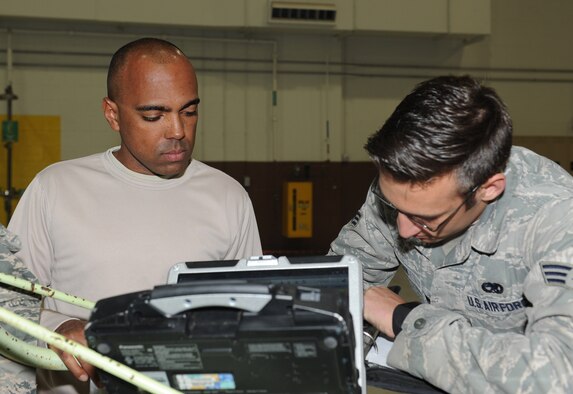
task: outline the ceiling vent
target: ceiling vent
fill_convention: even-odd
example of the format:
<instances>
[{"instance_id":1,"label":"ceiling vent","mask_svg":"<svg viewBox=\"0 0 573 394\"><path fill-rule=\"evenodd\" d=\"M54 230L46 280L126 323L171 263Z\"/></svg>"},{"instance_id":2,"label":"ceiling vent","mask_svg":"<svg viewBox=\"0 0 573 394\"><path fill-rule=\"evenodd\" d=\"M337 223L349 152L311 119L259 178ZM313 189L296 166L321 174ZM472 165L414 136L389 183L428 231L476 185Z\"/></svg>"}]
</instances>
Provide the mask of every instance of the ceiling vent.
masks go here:
<instances>
[{"instance_id":1,"label":"ceiling vent","mask_svg":"<svg viewBox=\"0 0 573 394\"><path fill-rule=\"evenodd\" d=\"M336 8L334 4L315 4L291 2L271 1L269 3L269 22L288 23L300 23L311 24L334 25L336 18Z\"/></svg>"}]
</instances>

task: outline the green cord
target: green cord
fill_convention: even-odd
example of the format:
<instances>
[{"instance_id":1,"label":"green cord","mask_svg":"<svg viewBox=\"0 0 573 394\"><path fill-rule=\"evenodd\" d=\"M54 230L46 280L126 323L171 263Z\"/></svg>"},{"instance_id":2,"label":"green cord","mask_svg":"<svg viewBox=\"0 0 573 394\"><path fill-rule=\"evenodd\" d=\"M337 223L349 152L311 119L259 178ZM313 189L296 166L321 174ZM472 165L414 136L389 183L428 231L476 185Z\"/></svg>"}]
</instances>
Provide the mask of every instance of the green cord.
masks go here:
<instances>
[{"instance_id":1,"label":"green cord","mask_svg":"<svg viewBox=\"0 0 573 394\"><path fill-rule=\"evenodd\" d=\"M91 349L24 318L4 308L0 307L0 321L10 325L38 339L87 362L121 379L153 394L180 394L182 393L157 381L110 358L102 355Z\"/></svg>"},{"instance_id":2,"label":"green cord","mask_svg":"<svg viewBox=\"0 0 573 394\"><path fill-rule=\"evenodd\" d=\"M0 306L0 321L5 323L42 341L83 360L111 374L152 394L180 394L182 393L147 376L93 350L22 317ZM0 327L0 354L12 360L29 366L51 370L68 370L60 359L52 350L32 345L15 337ZM20 289L46 297L51 297L90 310L96 306L94 302L62 292L10 275L0 273L0 282Z\"/></svg>"},{"instance_id":3,"label":"green cord","mask_svg":"<svg viewBox=\"0 0 573 394\"><path fill-rule=\"evenodd\" d=\"M4 283L23 290L37 294L42 296L49 297L63 301L70 304L78 306L89 310L94 309L95 303L80 297L75 296L34 283L28 281L8 274L0 273L0 283Z\"/></svg>"}]
</instances>

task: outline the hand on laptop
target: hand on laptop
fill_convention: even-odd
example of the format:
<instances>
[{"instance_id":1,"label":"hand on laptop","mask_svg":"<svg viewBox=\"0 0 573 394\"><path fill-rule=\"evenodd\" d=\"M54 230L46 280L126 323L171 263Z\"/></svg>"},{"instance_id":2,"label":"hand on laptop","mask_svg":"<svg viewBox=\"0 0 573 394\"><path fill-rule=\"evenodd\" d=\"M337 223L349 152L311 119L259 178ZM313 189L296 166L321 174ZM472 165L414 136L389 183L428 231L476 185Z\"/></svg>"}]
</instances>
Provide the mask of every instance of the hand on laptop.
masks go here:
<instances>
[{"instance_id":1,"label":"hand on laptop","mask_svg":"<svg viewBox=\"0 0 573 394\"><path fill-rule=\"evenodd\" d=\"M395 337L392 325L393 312L397 305L405 303L406 301L393 291L385 287L371 287L364 294L364 318L380 330L385 335L391 339Z\"/></svg>"},{"instance_id":2,"label":"hand on laptop","mask_svg":"<svg viewBox=\"0 0 573 394\"><path fill-rule=\"evenodd\" d=\"M86 382L90 378L98 387L102 387L97 375L95 367L77 358L72 355L54 347L50 346L51 349L58 355L69 370L78 380ZM59 326L55 331L59 334L68 338L85 346L87 346L87 342L84 333L84 327L88 323L84 320L75 319L66 321Z\"/></svg>"}]
</instances>

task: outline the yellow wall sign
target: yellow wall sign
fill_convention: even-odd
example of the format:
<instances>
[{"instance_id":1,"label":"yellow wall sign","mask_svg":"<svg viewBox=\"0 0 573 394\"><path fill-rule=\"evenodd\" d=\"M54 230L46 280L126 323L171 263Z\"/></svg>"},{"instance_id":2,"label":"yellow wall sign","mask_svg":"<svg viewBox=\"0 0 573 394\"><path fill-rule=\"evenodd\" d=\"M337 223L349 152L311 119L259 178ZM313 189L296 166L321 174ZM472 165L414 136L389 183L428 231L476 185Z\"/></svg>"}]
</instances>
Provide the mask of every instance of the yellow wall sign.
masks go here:
<instances>
[{"instance_id":1,"label":"yellow wall sign","mask_svg":"<svg viewBox=\"0 0 573 394\"><path fill-rule=\"evenodd\" d=\"M283 235L289 238L308 238L312 237L313 208L312 197L312 182L307 181L303 182L285 182L283 185Z\"/></svg>"},{"instance_id":2,"label":"yellow wall sign","mask_svg":"<svg viewBox=\"0 0 573 394\"><path fill-rule=\"evenodd\" d=\"M38 172L53 163L61 160L60 121L60 116L28 116L12 116L12 122L18 125L17 138L12 138L12 188L22 192ZM4 143L0 147L0 188L3 192L7 187L7 150ZM6 226L6 213L4 207L4 197L0 206L0 222ZM13 211L18 200L14 199L11 204ZM1 115L0 121L5 121L7 116Z\"/></svg>"}]
</instances>

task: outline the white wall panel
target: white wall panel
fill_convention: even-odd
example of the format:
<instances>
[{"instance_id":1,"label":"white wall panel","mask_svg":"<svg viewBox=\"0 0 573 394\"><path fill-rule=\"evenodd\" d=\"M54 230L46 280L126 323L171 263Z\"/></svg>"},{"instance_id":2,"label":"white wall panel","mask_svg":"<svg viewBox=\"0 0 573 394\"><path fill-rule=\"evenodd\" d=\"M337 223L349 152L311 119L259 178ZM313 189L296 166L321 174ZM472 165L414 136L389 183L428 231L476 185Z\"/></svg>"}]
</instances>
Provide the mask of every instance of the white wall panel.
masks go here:
<instances>
[{"instance_id":1,"label":"white wall panel","mask_svg":"<svg viewBox=\"0 0 573 394\"><path fill-rule=\"evenodd\" d=\"M247 101L247 92L249 88L247 84L247 75L244 73L226 73L225 78L224 111L223 116L224 146L223 144L224 159L228 161L240 161L245 160L247 153L246 147L249 142L247 122L247 113L246 109L249 104Z\"/></svg>"},{"instance_id":2,"label":"white wall panel","mask_svg":"<svg viewBox=\"0 0 573 394\"><path fill-rule=\"evenodd\" d=\"M245 125L246 129L244 145L245 152L244 159L250 161L268 161L272 160L271 152L272 152L271 146L272 140L271 135L273 126L272 117L272 93L270 89L272 83L270 74L247 74L247 78L245 92L246 92L244 106L246 117Z\"/></svg>"},{"instance_id":3,"label":"white wall panel","mask_svg":"<svg viewBox=\"0 0 573 394\"><path fill-rule=\"evenodd\" d=\"M538 69L564 69L570 72L573 68L573 54L571 42L573 35L573 1L561 0L538 2L531 0L524 1L516 0L506 0L502 2L494 2L494 12L492 13L493 33L491 40L490 54L491 64L495 67L527 68Z\"/></svg>"},{"instance_id":4,"label":"white wall panel","mask_svg":"<svg viewBox=\"0 0 573 394\"><path fill-rule=\"evenodd\" d=\"M95 11L97 7L97 1L55 0L48 1L26 0L0 0L0 9L3 15L7 15L19 17L53 18L88 19L95 19Z\"/></svg>"},{"instance_id":5,"label":"white wall panel","mask_svg":"<svg viewBox=\"0 0 573 394\"><path fill-rule=\"evenodd\" d=\"M13 114L48 115L56 115L61 117L62 136L61 134L62 151L67 158L81 156L104 150L119 143L117 133L110 128L104 118L101 107L101 100L105 95L105 73L82 70L75 71L51 69L46 71L37 69L15 70L13 77L13 88L19 99L13 102Z\"/></svg>"},{"instance_id":6,"label":"white wall panel","mask_svg":"<svg viewBox=\"0 0 573 394\"><path fill-rule=\"evenodd\" d=\"M468 33L481 34L489 34L491 31L491 6L489 1L475 0L470 1L466 0L448 0L448 32L456 34L464 34Z\"/></svg>"},{"instance_id":7,"label":"white wall panel","mask_svg":"<svg viewBox=\"0 0 573 394\"><path fill-rule=\"evenodd\" d=\"M198 154L202 160L220 161L225 159L224 145L225 125L224 115L226 111L226 105L224 97L225 87L224 81L219 74L212 73L202 73L201 78L200 96L202 101L200 105L200 128L198 136L198 141L201 145L202 149Z\"/></svg>"},{"instance_id":8,"label":"white wall panel","mask_svg":"<svg viewBox=\"0 0 573 394\"><path fill-rule=\"evenodd\" d=\"M407 32L444 33L448 32L448 14L447 12L448 0L356 0L356 9L355 22L357 30Z\"/></svg>"},{"instance_id":9,"label":"white wall panel","mask_svg":"<svg viewBox=\"0 0 573 394\"><path fill-rule=\"evenodd\" d=\"M244 27L246 24L244 0L211 0L207 1L197 0L175 0L163 1L141 0L121 0L121 4L116 0L96 0L96 20L135 23L145 23L175 25L191 25L221 27Z\"/></svg>"},{"instance_id":10,"label":"white wall panel","mask_svg":"<svg viewBox=\"0 0 573 394\"><path fill-rule=\"evenodd\" d=\"M505 0L491 3L491 36L478 41L452 36L337 34L286 31L258 33L252 30L222 28L190 33L169 35L160 30L143 29L141 34L165 37L180 46L190 57L197 68L201 100L198 138L195 154L201 160L291 161L367 160L363 147L367 137L379 128L401 99L420 81L441 74L470 74L483 79L496 88L507 103L514 119L516 135L573 136L573 51L569 50L567 37L573 37L573 25L565 22L573 18L573 2L558 0L539 4L533 0ZM113 52L120 46L136 37L131 29L127 35L119 31L88 34L63 30L56 32L14 31L12 41L14 52L13 88L20 98L14 105L14 111L20 114L60 115L62 120L62 154L65 159L101 151L117 143L117 136L108 127L101 113L100 100L105 94L106 67ZM7 33L0 28L0 83L5 82ZM272 57L274 47L278 50L277 107L272 106ZM470 8L454 11L471 15L477 11ZM75 13L73 5L65 12ZM330 138L325 134L328 121ZM450 7L461 6L451 0Z\"/></svg>"},{"instance_id":11,"label":"white wall panel","mask_svg":"<svg viewBox=\"0 0 573 394\"><path fill-rule=\"evenodd\" d=\"M346 118L344 127L345 133L344 139L345 143L344 153L347 158L352 161L368 160L368 156L363 147L368 137L379 129L401 100L420 79L410 78L374 78L355 77L345 79L345 104Z\"/></svg>"},{"instance_id":12,"label":"white wall panel","mask_svg":"<svg viewBox=\"0 0 573 394\"><path fill-rule=\"evenodd\" d=\"M204 42L199 41L182 46L198 70L199 94L201 98L200 110L199 137L195 156L202 160L271 160L270 149L270 136L272 129L271 115L272 75L270 71L272 48L268 43L229 42L208 40ZM253 59L253 64L240 59Z\"/></svg>"},{"instance_id":13,"label":"white wall panel","mask_svg":"<svg viewBox=\"0 0 573 394\"><path fill-rule=\"evenodd\" d=\"M573 135L573 83L565 84L546 83L538 82L533 88L531 82L519 82L493 81L489 84L494 87L503 98L513 118L514 128L514 135L544 135L548 136L567 135Z\"/></svg>"},{"instance_id":14,"label":"white wall panel","mask_svg":"<svg viewBox=\"0 0 573 394\"><path fill-rule=\"evenodd\" d=\"M315 76L288 75L280 77L279 110L279 122L277 144L277 160L306 160L310 157L320 157L321 149L321 137L324 133L324 123L321 118L320 107L321 97L320 93L321 81L319 77Z\"/></svg>"},{"instance_id":15,"label":"white wall panel","mask_svg":"<svg viewBox=\"0 0 573 394\"><path fill-rule=\"evenodd\" d=\"M282 0L283 4L290 2L300 7L311 7L317 4L333 5L336 10L336 18L333 24L326 25L310 21L269 21L269 0L171 0L164 2L149 0L84 0L80 1L66 0L39 1L35 0L0 0L0 8L5 16L60 19L121 24L142 24L177 27L193 26L197 28L230 28L246 30L253 29L266 32L281 30L288 31L296 30L321 32L401 32L431 34L489 34L489 0L310 0ZM469 4L470 11L465 13L463 4Z\"/></svg>"},{"instance_id":16,"label":"white wall panel","mask_svg":"<svg viewBox=\"0 0 573 394\"><path fill-rule=\"evenodd\" d=\"M342 104L340 69L341 55L339 39L320 36L295 36L289 37L283 36L278 41L280 49L279 62L277 150L277 160L308 160L313 157L317 160L340 160L340 135ZM330 137L327 141L327 120Z\"/></svg>"}]
</instances>

